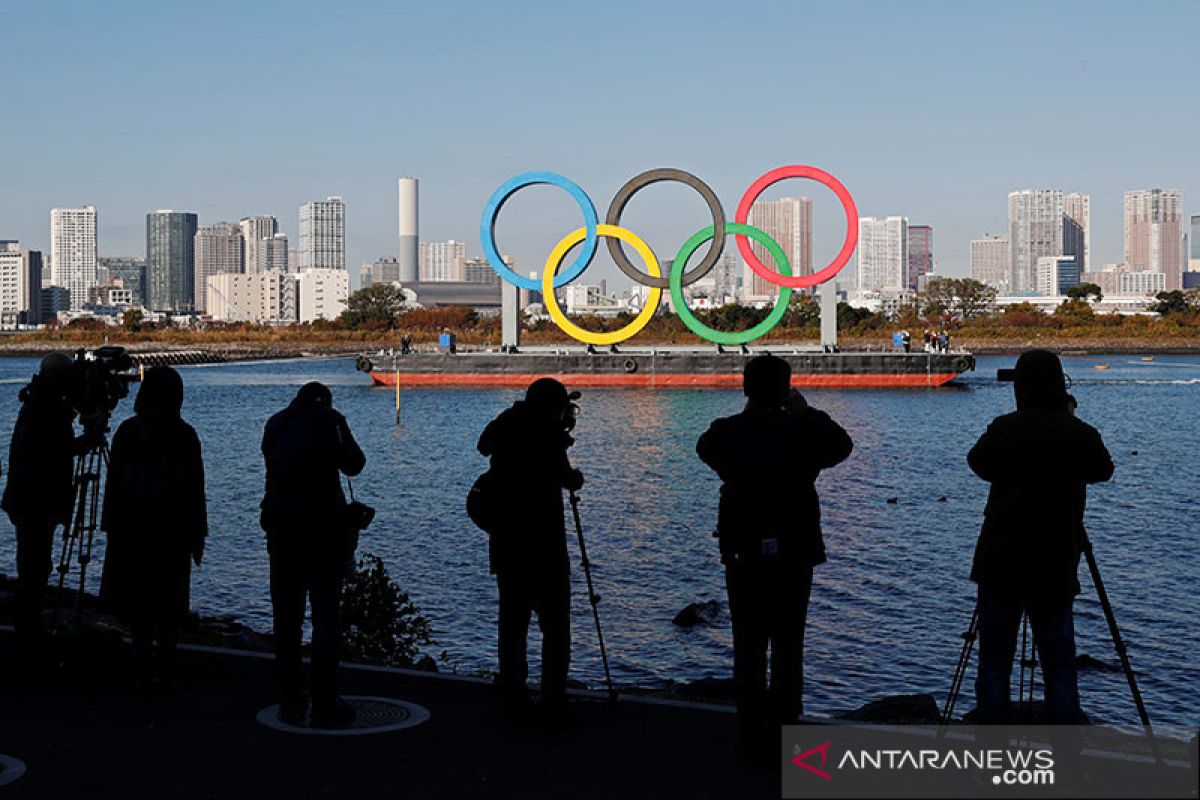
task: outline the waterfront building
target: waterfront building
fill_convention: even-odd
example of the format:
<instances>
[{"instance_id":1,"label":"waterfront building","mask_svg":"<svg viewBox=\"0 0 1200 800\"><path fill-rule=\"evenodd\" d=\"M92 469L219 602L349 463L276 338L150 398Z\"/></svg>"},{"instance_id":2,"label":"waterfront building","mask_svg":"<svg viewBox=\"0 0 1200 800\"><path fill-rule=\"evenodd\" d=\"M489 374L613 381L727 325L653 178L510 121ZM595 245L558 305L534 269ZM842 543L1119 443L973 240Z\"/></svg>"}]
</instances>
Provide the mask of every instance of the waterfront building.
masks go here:
<instances>
[{"instance_id":1,"label":"waterfront building","mask_svg":"<svg viewBox=\"0 0 1200 800\"><path fill-rule=\"evenodd\" d=\"M793 277L812 274L812 200L807 197L786 197L773 201L756 201L750 208L747 223L761 230L778 243L787 256ZM747 266L743 267L746 299L771 299L778 294L779 288L752 270ZM751 249L760 262L778 272L766 247L755 240L751 240Z\"/></svg>"},{"instance_id":2,"label":"waterfront building","mask_svg":"<svg viewBox=\"0 0 1200 800\"><path fill-rule=\"evenodd\" d=\"M916 289L921 276L934 272L933 239L933 228L929 225L908 225L909 255L906 287L910 289Z\"/></svg>"},{"instance_id":3,"label":"waterfront building","mask_svg":"<svg viewBox=\"0 0 1200 800\"><path fill-rule=\"evenodd\" d=\"M1179 289L1181 285L1181 272L1182 202L1182 191L1169 189L1148 189L1124 192L1124 261L1130 272L1162 272L1165 276L1167 290Z\"/></svg>"},{"instance_id":4,"label":"waterfront building","mask_svg":"<svg viewBox=\"0 0 1200 800\"><path fill-rule=\"evenodd\" d=\"M909 261L908 221L905 217L894 216L886 218L861 217L859 221L859 239L857 251L858 263L858 291L899 291L907 288L906 278Z\"/></svg>"},{"instance_id":5,"label":"waterfront building","mask_svg":"<svg viewBox=\"0 0 1200 800\"><path fill-rule=\"evenodd\" d=\"M344 311L349 294L349 273L344 269L303 269L296 277L297 282L296 297L297 320L302 323L315 321L319 319L334 320Z\"/></svg>"},{"instance_id":6,"label":"waterfront building","mask_svg":"<svg viewBox=\"0 0 1200 800\"><path fill-rule=\"evenodd\" d=\"M207 280L211 275L244 272L244 240L240 224L222 222L199 227L195 235L194 274L194 283L195 310L200 313L206 312Z\"/></svg>"},{"instance_id":7,"label":"waterfront building","mask_svg":"<svg viewBox=\"0 0 1200 800\"><path fill-rule=\"evenodd\" d=\"M70 291L65 287L52 285L43 287L40 292L40 322L44 323L57 317L60 312L70 312L71 296Z\"/></svg>"},{"instance_id":8,"label":"waterfront building","mask_svg":"<svg viewBox=\"0 0 1200 800\"><path fill-rule=\"evenodd\" d=\"M27 278L25 274L25 260L18 240L0 240L0 329L12 330L17 328L27 309L28 301L26 296Z\"/></svg>"},{"instance_id":9,"label":"waterfront building","mask_svg":"<svg viewBox=\"0 0 1200 800\"><path fill-rule=\"evenodd\" d=\"M299 258L298 269L345 270L345 205L341 197L329 197L324 201L311 201L302 205L299 214Z\"/></svg>"},{"instance_id":10,"label":"waterfront building","mask_svg":"<svg viewBox=\"0 0 1200 800\"><path fill-rule=\"evenodd\" d=\"M269 270L255 273L226 273L209 276L206 283L206 306L211 317L215 321L266 323L290 323L296 320L296 276L278 270Z\"/></svg>"},{"instance_id":11,"label":"waterfront building","mask_svg":"<svg viewBox=\"0 0 1200 800\"><path fill-rule=\"evenodd\" d=\"M1010 263L1009 290L1018 293L1036 291L1038 259L1044 256L1059 256L1063 254L1063 195L1060 190L1017 190L1009 194L1009 235Z\"/></svg>"},{"instance_id":12,"label":"waterfront building","mask_svg":"<svg viewBox=\"0 0 1200 800\"><path fill-rule=\"evenodd\" d=\"M1037 293L1046 296L1061 296L1066 294L1066 290L1080 283L1080 272L1078 263L1073 256L1043 256L1038 259Z\"/></svg>"},{"instance_id":13,"label":"waterfront building","mask_svg":"<svg viewBox=\"0 0 1200 800\"><path fill-rule=\"evenodd\" d=\"M1076 193L1070 193L1063 196L1063 255L1074 256L1081 272L1091 271L1090 254L1090 195Z\"/></svg>"},{"instance_id":14,"label":"waterfront building","mask_svg":"<svg viewBox=\"0 0 1200 800\"><path fill-rule=\"evenodd\" d=\"M197 217L196 213L168 210L157 210L146 215L147 307L157 311L191 312L195 305L195 238L197 230Z\"/></svg>"},{"instance_id":15,"label":"waterfront building","mask_svg":"<svg viewBox=\"0 0 1200 800\"><path fill-rule=\"evenodd\" d=\"M134 305L145 305L146 301L147 267L144 259L125 257L99 257L98 282L105 283L116 281L125 288L132 291Z\"/></svg>"},{"instance_id":16,"label":"waterfront building","mask_svg":"<svg viewBox=\"0 0 1200 800\"><path fill-rule=\"evenodd\" d=\"M51 284L63 287L69 291L69 309L80 309L86 302L88 288L95 284L97 276L97 214L94 206L87 206L78 208L55 208L51 210Z\"/></svg>"},{"instance_id":17,"label":"waterfront building","mask_svg":"<svg viewBox=\"0 0 1200 800\"><path fill-rule=\"evenodd\" d=\"M982 239L972 240L970 244L970 265L972 278L993 288L1002 293L1008 292L1011 273L1011 262L1008 236L985 235Z\"/></svg>"},{"instance_id":18,"label":"waterfront building","mask_svg":"<svg viewBox=\"0 0 1200 800\"><path fill-rule=\"evenodd\" d=\"M244 251L243 256L244 271L248 273L262 272L273 268L269 264L263 249L264 240L272 239L279 232L277 219L272 215L253 216L240 219L239 226L242 234Z\"/></svg>"},{"instance_id":19,"label":"waterfront building","mask_svg":"<svg viewBox=\"0 0 1200 800\"><path fill-rule=\"evenodd\" d=\"M466 258L463 263L463 281L469 283L500 284L500 277L485 258ZM504 257L505 262L511 267L512 258Z\"/></svg>"},{"instance_id":20,"label":"waterfront building","mask_svg":"<svg viewBox=\"0 0 1200 800\"><path fill-rule=\"evenodd\" d=\"M1121 293L1120 282L1120 276L1126 272L1122 264L1105 264L1102 270L1081 273L1080 279L1081 283L1090 283L1099 286L1103 295L1116 295Z\"/></svg>"},{"instance_id":21,"label":"waterfront building","mask_svg":"<svg viewBox=\"0 0 1200 800\"><path fill-rule=\"evenodd\" d=\"M1144 270L1124 272L1120 273L1118 279L1118 293L1124 295L1143 295L1152 296L1167 290L1167 275L1162 272Z\"/></svg>"},{"instance_id":22,"label":"waterfront building","mask_svg":"<svg viewBox=\"0 0 1200 800\"><path fill-rule=\"evenodd\" d=\"M419 246L419 273L421 282L449 281L458 282L464 281L464 266L466 259L466 246L464 242L452 240L445 242L421 242ZM401 265L401 274L403 274L403 265Z\"/></svg>"},{"instance_id":23,"label":"waterfront building","mask_svg":"<svg viewBox=\"0 0 1200 800\"><path fill-rule=\"evenodd\" d=\"M364 289L379 283L394 283L400 281L400 268L398 258L390 256L381 256L375 263L362 265L360 272L359 288Z\"/></svg>"},{"instance_id":24,"label":"waterfront building","mask_svg":"<svg viewBox=\"0 0 1200 800\"><path fill-rule=\"evenodd\" d=\"M283 233L275 233L271 237L262 239L258 247L258 254L259 264L263 268L257 271L290 272L293 264L290 258L288 237Z\"/></svg>"}]
</instances>

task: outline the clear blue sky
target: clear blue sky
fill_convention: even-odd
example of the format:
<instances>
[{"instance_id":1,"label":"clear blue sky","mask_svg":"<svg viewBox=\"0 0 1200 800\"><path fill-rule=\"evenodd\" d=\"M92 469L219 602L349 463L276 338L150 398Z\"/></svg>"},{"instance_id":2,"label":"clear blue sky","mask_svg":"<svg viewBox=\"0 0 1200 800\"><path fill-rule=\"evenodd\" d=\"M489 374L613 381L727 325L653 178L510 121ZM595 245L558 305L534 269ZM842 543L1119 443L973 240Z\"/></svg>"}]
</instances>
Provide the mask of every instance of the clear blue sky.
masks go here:
<instances>
[{"instance_id":1,"label":"clear blue sky","mask_svg":"<svg viewBox=\"0 0 1200 800\"><path fill-rule=\"evenodd\" d=\"M1006 227L1006 193L1017 188L1048 187L1091 194L1094 263L1121 260L1121 191L1158 186L1184 189L1187 213L1200 213L1200 3L851 2L436 2L11 3L5 8L0 78L5 120L1 142L0 237L46 248L51 206L97 205L101 255L142 254L145 212L158 208L197 211L203 223L271 212L294 238L299 203L338 194L348 202L349 268L397 251L396 177L420 177L422 238L459 239L477 256L479 213L495 185L528 168L559 171L582 183L602 214L616 189L637 171L661 165L694 170L719 192L730 218L747 184L771 166L812 163L839 175L867 215L900 214L934 227L939 272L966 274L969 240ZM514 197L500 220L500 242L524 270L539 269L547 251L580 218L569 198L553 189L535 188ZM635 198L624 221L666 259L706 220L703 203L682 187L659 186ZM805 193L816 198L817 267L835 252L844 225L831 193L791 181L773 195ZM613 274L604 254L598 275Z\"/></svg>"}]
</instances>

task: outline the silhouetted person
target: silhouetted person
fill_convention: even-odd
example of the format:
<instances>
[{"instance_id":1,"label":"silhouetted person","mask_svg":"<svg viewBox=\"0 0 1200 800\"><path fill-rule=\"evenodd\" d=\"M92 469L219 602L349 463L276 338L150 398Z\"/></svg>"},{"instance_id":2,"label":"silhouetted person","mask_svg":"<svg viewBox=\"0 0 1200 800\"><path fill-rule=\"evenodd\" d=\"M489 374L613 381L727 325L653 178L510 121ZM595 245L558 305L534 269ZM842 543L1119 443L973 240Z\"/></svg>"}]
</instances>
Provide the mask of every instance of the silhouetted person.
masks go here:
<instances>
[{"instance_id":1,"label":"silhouetted person","mask_svg":"<svg viewBox=\"0 0 1200 800\"><path fill-rule=\"evenodd\" d=\"M194 429L180 417L185 392L181 376L169 366L159 366L146 371L134 404L135 415L119 425L112 441L101 523L107 537L101 594L119 618L130 623L137 679L144 683L152 679L168 684L174 680L179 629L189 611L191 564L200 565L208 532L204 472L200 441Z\"/></svg>"},{"instance_id":2,"label":"silhouetted person","mask_svg":"<svg viewBox=\"0 0 1200 800\"><path fill-rule=\"evenodd\" d=\"M342 415L333 409L331 391L321 383L311 382L303 386L287 408L269 418L261 445L266 464L266 488L260 521L267 535L270 560L275 652L282 693L280 716L286 722L302 725L308 706L303 687L301 644L306 601L311 601L313 641L311 666L312 724L331 727L350 723L355 711L336 694L336 676L340 638L340 597L348 533L347 504L339 474L358 475L365 465L365 458Z\"/></svg>"},{"instance_id":3,"label":"silhouetted person","mask_svg":"<svg viewBox=\"0 0 1200 800\"><path fill-rule=\"evenodd\" d=\"M968 464L977 475L991 484L970 578L978 584L980 664L975 689L980 724L1002 724L1006 718L1012 666L1022 612L1027 613L1039 655L1050 722L1073 725L1081 721L1075 659L1073 602L1080 589L1076 574L1080 558L1087 484L1108 481L1115 467L1097 429L1073 417L1074 401L1068 393L1059 357L1045 350L1030 350L1017 359L1014 385L1017 411L996 418L968 454Z\"/></svg>"},{"instance_id":4,"label":"silhouetted person","mask_svg":"<svg viewBox=\"0 0 1200 800\"><path fill-rule=\"evenodd\" d=\"M52 554L56 526L70 524L73 507L74 455L87 450L85 437L76 437L73 426L75 413L66 397L72 386L73 360L62 353L52 353L43 358L39 371L18 395L22 404L12 435L8 464L8 479L0 506L8 515L16 530L17 550L17 579L14 614L18 656L26 666L34 667L45 631L42 614L46 586L53 569Z\"/></svg>"},{"instance_id":5,"label":"silhouetted person","mask_svg":"<svg viewBox=\"0 0 1200 800\"><path fill-rule=\"evenodd\" d=\"M491 469L501 494L513 498L513 514L490 539L490 570L497 578L499 597L498 685L510 710L516 711L528 704L526 642L531 616L536 613L542 636L541 702L550 711L560 710L564 702L570 651L570 583L562 489L577 490L584 484L582 474L570 465L566 450L574 443L568 432L573 424L571 396L559 381L544 377L529 385L524 399L515 403L485 427L477 445L480 453L491 458Z\"/></svg>"},{"instance_id":6,"label":"silhouetted person","mask_svg":"<svg viewBox=\"0 0 1200 800\"><path fill-rule=\"evenodd\" d=\"M734 642L734 673L740 728L749 754L762 756L763 748L777 747L778 725L795 723L803 711L803 654L805 625L814 567L825 560L818 496L814 484L819 472L848 458L854 446L848 434L826 414L807 405L800 392L790 389L791 367L785 360L766 354L749 360L744 371L744 392L748 401L742 413L714 421L697 443L697 454L722 480L718 522L720 550L725 567ZM771 650L769 691L767 680L767 647Z\"/></svg>"},{"instance_id":7,"label":"silhouetted person","mask_svg":"<svg viewBox=\"0 0 1200 800\"><path fill-rule=\"evenodd\" d=\"M401 339L401 354L406 355L411 353L411 336L405 334Z\"/></svg>"}]
</instances>

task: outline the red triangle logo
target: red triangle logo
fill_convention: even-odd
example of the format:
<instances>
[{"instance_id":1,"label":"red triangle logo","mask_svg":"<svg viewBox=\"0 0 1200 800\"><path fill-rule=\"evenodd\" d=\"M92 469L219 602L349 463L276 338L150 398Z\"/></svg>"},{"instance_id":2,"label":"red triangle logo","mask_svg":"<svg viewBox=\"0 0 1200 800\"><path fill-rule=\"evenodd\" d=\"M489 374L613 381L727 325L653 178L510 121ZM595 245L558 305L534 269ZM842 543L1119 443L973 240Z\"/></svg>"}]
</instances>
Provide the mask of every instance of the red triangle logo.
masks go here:
<instances>
[{"instance_id":1,"label":"red triangle logo","mask_svg":"<svg viewBox=\"0 0 1200 800\"><path fill-rule=\"evenodd\" d=\"M831 775L827 772L812 765L806 760L819 753L820 759L820 766L825 767L827 760L828 750L832 743L828 741L795 756L791 759L792 763L826 780L831 780Z\"/></svg>"}]
</instances>

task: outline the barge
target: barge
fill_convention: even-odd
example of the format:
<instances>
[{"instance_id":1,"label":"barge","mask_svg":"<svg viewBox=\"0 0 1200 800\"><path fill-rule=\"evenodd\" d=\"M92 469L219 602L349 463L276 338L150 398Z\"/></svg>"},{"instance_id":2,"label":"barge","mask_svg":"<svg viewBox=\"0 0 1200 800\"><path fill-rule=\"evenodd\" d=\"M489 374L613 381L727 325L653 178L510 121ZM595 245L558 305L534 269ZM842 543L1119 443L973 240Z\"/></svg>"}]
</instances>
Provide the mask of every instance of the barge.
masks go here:
<instances>
[{"instance_id":1,"label":"barge","mask_svg":"<svg viewBox=\"0 0 1200 800\"><path fill-rule=\"evenodd\" d=\"M741 387L744 364L755 355L769 352L791 363L793 387L859 388L930 388L940 386L975 368L975 357L967 352L826 352L779 348L760 348L752 352L665 348L590 352L581 348L553 348L514 352L486 351L434 351L364 354L356 358L357 369L368 374L375 386L388 386L507 387L525 386L539 377L555 377L572 388L621 387L661 388L684 387Z\"/></svg>"}]
</instances>

